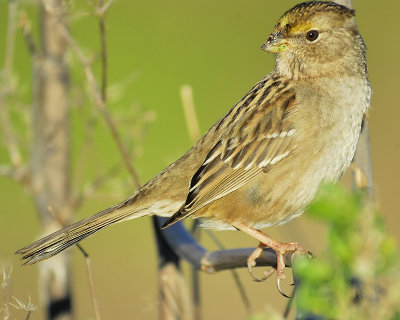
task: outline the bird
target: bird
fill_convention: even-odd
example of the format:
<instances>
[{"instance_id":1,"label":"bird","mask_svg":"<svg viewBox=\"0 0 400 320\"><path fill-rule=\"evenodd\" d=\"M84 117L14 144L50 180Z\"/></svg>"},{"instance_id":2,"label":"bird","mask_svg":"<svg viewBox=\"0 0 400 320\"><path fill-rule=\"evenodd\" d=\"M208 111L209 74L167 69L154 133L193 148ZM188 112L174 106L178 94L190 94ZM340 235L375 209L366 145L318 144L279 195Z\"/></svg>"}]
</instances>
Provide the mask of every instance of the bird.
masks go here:
<instances>
[{"instance_id":1,"label":"bird","mask_svg":"<svg viewBox=\"0 0 400 320\"><path fill-rule=\"evenodd\" d=\"M308 1L296 5L281 16L261 49L275 55L275 68L252 87L250 91L231 109L209 129L206 133L189 151L144 185L126 200L42 238L16 252L26 264L33 264L51 257L102 229L115 223L145 216L157 215L168 218L164 228L188 217L200 219L203 227L219 230L241 230L257 240L260 244L248 258L248 266L254 266L264 247L272 248L277 256L276 274L278 279L284 279L284 255L289 252L307 253L297 242L282 243L267 236L261 229L285 223L302 214L317 193L320 186L326 182L337 182L349 166L354 155L364 117L369 107L372 92L368 76L365 44L356 24L354 10L331 1Z\"/></svg>"}]
</instances>

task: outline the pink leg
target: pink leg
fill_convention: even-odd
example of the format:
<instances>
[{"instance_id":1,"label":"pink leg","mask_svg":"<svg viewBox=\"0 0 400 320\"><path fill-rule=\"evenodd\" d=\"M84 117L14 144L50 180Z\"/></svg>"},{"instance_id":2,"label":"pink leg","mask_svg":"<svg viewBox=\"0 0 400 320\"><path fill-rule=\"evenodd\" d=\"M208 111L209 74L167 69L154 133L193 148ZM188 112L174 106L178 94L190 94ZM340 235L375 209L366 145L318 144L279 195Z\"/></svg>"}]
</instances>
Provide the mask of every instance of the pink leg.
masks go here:
<instances>
[{"instance_id":1,"label":"pink leg","mask_svg":"<svg viewBox=\"0 0 400 320\"><path fill-rule=\"evenodd\" d=\"M262 232L258 230L248 226L241 222L236 222L231 225L248 234L258 240L260 244L253 252L249 257L247 263L250 270L256 265L256 260L261 254L264 247L268 247L272 249L276 252L277 260L277 265L276 270L278 279L281 280L285 278L284 269L285 268L284 255L289 252L295 252L301 254L310 255L310 252L301 247L297 242L282 243L272 239Z\"/></svg>"}]
</instances>

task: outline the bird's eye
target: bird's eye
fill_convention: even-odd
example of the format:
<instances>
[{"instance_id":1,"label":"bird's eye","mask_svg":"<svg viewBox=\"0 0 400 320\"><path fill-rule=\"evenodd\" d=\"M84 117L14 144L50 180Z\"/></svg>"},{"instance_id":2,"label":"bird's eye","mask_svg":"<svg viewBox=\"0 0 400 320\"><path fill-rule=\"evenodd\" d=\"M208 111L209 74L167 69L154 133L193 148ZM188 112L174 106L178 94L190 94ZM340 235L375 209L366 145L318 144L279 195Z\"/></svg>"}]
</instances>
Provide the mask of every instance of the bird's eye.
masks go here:
<instances>
[{"instance_id":1,"label":"bird's eye","mask_svg":"<svg viewBox=\"0 0 400 320\"><path fill-rule=\"evenodd\" d=\"M308 31L306 35L307 40L313 42L311 41L315 41L318 38L319 34L320 33L316 30L310 30L312 31Z\"/></svg>"}]
</instances>

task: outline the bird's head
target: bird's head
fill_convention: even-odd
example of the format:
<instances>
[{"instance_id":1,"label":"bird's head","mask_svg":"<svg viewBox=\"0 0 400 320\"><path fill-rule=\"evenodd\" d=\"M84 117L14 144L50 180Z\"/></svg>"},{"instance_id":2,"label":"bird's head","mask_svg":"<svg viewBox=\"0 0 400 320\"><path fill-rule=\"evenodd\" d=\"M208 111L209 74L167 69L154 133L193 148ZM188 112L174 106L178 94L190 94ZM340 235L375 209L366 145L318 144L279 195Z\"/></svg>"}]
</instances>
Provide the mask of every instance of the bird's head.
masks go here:
<instances>
[{"instance_id":1,"label":"bird's head","mask_svg":"<svg viewBox=\"0 0 400 320\"><path fill-rule=\"evenodd\" d=\"M292 77L299 77L328 76L332 73L340 73L349 69L349 63L353 65L350 69L354 69L354 59L358 62L365 60L365 47L355 23L355 11L333 2L311 1L299 4L286 12L279 20L270 36L262 47L262 50L277 54L277 71Z\"/></svg>"}]
</instances>

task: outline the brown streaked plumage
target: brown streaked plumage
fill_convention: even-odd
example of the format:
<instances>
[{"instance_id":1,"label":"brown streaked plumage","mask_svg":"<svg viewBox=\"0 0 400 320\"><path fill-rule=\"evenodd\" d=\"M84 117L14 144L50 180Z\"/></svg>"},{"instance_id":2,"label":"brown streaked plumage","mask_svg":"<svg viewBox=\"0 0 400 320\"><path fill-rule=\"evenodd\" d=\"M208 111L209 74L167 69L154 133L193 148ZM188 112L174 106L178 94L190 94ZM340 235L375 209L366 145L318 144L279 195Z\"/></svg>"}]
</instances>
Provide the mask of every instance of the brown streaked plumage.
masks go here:
<instances>
[{"instance_id":1,"label":"brown streaked plumage","mask_svg":"<svg viewBox=\"0 0 400 320\"><path fill-rule=\"evenodd\" d=\"M203 219L204 226L219 229L241 229L278 253L278 279L284 278L283 254L288 251L305 251L296 244L282 244L269 238L255 229L287 222L302 213L305 207L312 199L323 181L336 181L348 167L354 154L363 116L369 106L371 91L366 67L365 46L356 26L354 18L354 11L332 2L313 1L300 4L285 13L278 22L262 49L276 54L276 69L259 82L183 156L151 180L127 200L35 242L18 251L27 264L35 263L52 256L99 230L114 223L147 215L157 215L170 217L165 227L189 216ZM259 250L249 258L249 265L253 265Z\"/></svg>"}]
</instances>

